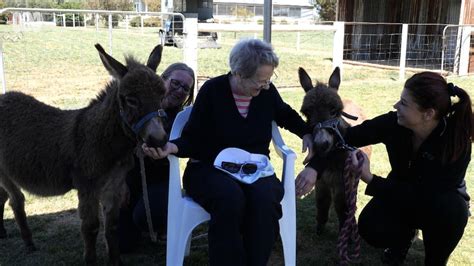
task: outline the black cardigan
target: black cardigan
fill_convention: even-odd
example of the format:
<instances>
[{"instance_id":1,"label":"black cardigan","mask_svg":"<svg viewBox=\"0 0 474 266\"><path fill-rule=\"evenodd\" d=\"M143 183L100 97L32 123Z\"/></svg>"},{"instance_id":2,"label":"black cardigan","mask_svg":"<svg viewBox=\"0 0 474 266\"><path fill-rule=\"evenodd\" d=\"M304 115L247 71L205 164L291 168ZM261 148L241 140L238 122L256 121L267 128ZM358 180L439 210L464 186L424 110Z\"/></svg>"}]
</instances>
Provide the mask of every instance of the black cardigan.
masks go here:
<instances>
[{"instance_id":1,"label":"black cardigan","mask_svg":"<svg viewBox=\"0 0 474 266\"><path fill-rule=\"evenodd\" d=\"M181 138L171 141L179 147L178 157L189 157L208 163L212 163L219 152L228 147L237 147L252 153L269 155L269 146L272 136L272 129L271 122L275 121L281 127L287 129L301 138L305 134L310 132L305 123L296 111L283 101L275 87L271 84L269 90L262 90L259 95L251 99L247 118L242 117L238 111L232 93L230 85L230 73L209 80L202 86L198 94L189 119L183 131Z\"/></svg>"}]
</instances>

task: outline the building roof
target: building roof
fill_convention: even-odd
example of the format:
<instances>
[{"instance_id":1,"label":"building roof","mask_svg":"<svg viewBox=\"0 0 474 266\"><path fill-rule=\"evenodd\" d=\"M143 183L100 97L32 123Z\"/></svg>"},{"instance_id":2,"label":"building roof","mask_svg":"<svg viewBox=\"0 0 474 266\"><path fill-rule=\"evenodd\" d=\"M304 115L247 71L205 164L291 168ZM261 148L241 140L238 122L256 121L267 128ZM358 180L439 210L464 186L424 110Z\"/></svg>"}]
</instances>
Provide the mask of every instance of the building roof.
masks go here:
<instances>
[{"instance_id":1,"label":"building roof","mask_svg":"<svg viewBox=\"0 0 474 266\"><path fill-rule=\"evenodd\" d=\"M296 6L300 6L313 7L312 0L274 0L272 1L273 5L281 5ZM264 1L265 0L214 0L212 1L216 4L223 3L228 3L247 4L259 4L263 5Z\"/></svg>"}]
</instances>

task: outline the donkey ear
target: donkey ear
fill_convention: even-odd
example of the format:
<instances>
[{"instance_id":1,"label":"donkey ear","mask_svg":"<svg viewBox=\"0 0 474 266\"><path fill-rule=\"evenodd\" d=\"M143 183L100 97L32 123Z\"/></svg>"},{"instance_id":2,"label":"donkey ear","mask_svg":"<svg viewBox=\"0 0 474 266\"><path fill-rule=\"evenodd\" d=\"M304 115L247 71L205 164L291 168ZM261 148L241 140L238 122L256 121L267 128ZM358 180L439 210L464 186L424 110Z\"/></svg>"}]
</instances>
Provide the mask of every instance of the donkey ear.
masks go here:
<instances>
[{"instance_id":1,"label":"donkey ear","mask_svg":"<svg viewBox=\"0 0 474 266\"><path fill-rule=\"evenodd\" d=\"M305 91L306 92L307 92L313 88L313 85L311 79L305 70L301 67L298 70L299 80L301 85Z\"/></svg>"},{"instance_id":2,"label":"donkey ear","mask_svg":"<svg viewBox=\"0 0 474 266\"><path fill-rule=\"evenodd\" d=\"M102 46L99 44L95 44L95 46L99 53L100 58L103 64L108 71L114 78L121 79L128 71L128 69L121 63L113 58L113 57L106 53Z\"/></svg>"},{"instance_id":3,"label":"donkey ear","mask_svg":"<svg viewBox=\"0 0 474 266\"><path fill-rule=\"evenodd\" d=\"M151 69L156 72L156 70L161 61L162 53L163 48L162 45L157 45L153 50L150 55L147 62L147 66Z\"/></svg>"},{"instance_id":4,"label":"donkey ear","mask_svg":"<svg viewBox=\"0 0 474 266\"><path fill-rule=\"evenodd\" d=\"M341 80L340 75L340 71L339 67L336 67L330 77L329 80L328 84L329 86L337 91L340 85Z\"/></svg>"}]
</instances>

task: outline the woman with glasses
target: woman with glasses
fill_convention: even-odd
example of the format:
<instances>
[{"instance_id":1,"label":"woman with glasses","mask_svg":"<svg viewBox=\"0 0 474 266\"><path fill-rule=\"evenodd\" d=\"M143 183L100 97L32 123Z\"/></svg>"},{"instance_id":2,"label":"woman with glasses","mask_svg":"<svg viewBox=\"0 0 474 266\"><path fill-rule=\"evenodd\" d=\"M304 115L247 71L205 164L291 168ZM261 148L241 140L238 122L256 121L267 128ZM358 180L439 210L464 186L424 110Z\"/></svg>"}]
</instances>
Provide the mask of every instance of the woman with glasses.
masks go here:
<instances>
[{"instance_id":1,"label":"woman with glasses","mask_svg":"<svg viewBox=\"0 0 474 266\"><path fill-rule=\"evenodd\" d=\"M229 60L230 72L207 81L201 88L197 96L192 112L180 138L167 143L162 149L155 149L143 146L145 153L155 158L163 158L172 153L180 157L190 157L183 178L185 192L210 213L208 237L209 243L209 265L267 265L272 248L279 234L278 220L283 216L280 203L284 194L283 186L274 173L250 183L241 182L231 176L238 171L240 175L253 174L258 164L245 164L230 165L226 163L214 166L217 157L224 149L235 148L265 157L269 155L269 146L272 136L272 121L276 121L278 125L305 139L305 143L311 143L309 131L299 114L283 101L271 80L280 61L269 43L257 39L246 39L237 43L231 51Z\"/></svg>"},{"instance_id":2,"label":"woman with glasses","mask_svg":"<svg viewBox=\"0 0 474 266\"><path fill-rule=\"evenodd\" d=\"M127 175L127 183L129 190L129 199L127 204L121 208L119 226L119 245L122 253L130 252L136 247L142 231L148 231L148 227L143 199L140 168L138 158L135 158L135 167ZM166 112L167 116L165 130L169 133L174 120L178 112L193 102L194 87L195 83L194 76L194 71L184 63L174 63L167 68L161 75L165 83L167 90L162 102L162 105ZM166 236L168 197L169 169L169 163L167 159L159 160L154 160L146 156L144 160L150 206L153 226L160 236Z\"/></svg>"}]
</instances>

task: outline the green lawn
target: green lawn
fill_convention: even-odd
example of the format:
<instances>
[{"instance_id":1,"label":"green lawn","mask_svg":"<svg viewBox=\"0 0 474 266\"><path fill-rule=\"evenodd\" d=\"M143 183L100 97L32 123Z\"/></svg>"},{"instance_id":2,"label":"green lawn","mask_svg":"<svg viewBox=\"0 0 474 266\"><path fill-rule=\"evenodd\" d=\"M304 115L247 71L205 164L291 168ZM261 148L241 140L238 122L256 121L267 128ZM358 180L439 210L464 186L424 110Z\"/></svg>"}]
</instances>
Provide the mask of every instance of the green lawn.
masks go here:
<instances>
[{"instance_id":1,"label":"green lawn","mask_svg":"<svg viewBox=\"0 0 474 266\"><path fill-rule=\"evenodd\" d=\"M7 90L18 90L28 93L49 104L66 109L82 108L97 95L109 78L100 61L93 44L99 41L108 51L108 38L106 30L97 32L93 29L83 29L41 28L22 32L20 40L13 42L4 37L3 45L5 60ZM0 240L0 265L71 265L82 264L82 246L79 229L80 222L76 212L77 194L73 191L61 197L41 198L27 194L26 210L35 242L39 250L29 255L24 249L9 206L5 210L5 224L9 233L8 238ZM328 33L302 33L301 38L301 49L296 51L296 33L275 33L271 39L281 60L277 70L278 78L275 82L283 98L298 111L303 97L303 90L298 86L297 67L304 67L312 77L326 82L332 70L332 39ZM340 89L341 97L352 100L363 108L368 118L387 112L397 100L404 83L398 80L398 72L374 68L355 66L344 64L343 69L343 79ZM336 248L337 229L335 217L333 213L326 233L318 238L315 233L315 216L314 195L297 200L297 265L324 265L337 263ZM144 62L152 48L158 41L158 33L151 28L143 33L137 30L113 32L114 57L123 62L123 53L132 53ZM198 51L198 76L202 79L225 73L229 70L227 64L229 50L238 38L245 36L253 37L253 33L248 35L228 33L220 39L221 49L204 49ZM144 240L138 253L123 256L124 263L131 265L165 265L165 243L152 244L149 240ZM449 265L474 265L474 226L471 218L462 239L450 260ZM390 171L384 146L378 145L373 147L371 162L372 172L385 176ZM185 265L207 265L206 237L193 242L191 254L185 261ZM381 251L370 247L363 243L360 262L365 265L378 265ZM298 154L296 173L303 169L300 140L287 132L283 131L283 137L288 145ZM159 72L168 64L182 60L182 50L166 46ZM423 261L423 245L420 239L408 253L407 265L421 265ZM470 95L474 95L474 77L449 77L448 80L469 91ZM466 175L469 194L474 195L474 171L471 164ZM277 244L270 265L283 265L281 245ZM358 206L359 212L369 199L363 193L366 186L362 183L359 187ZM99 261L105 262L103 235L101 235L98 247ZM0 26L0 35L11 34L12 28L8 26ZM279 160L273 160L277 169L282 169ZM200 226L198 233L205 232L205 226ZM276 154L272 153L272 158L276 158Z\"/></svg>"}]
</instances>

